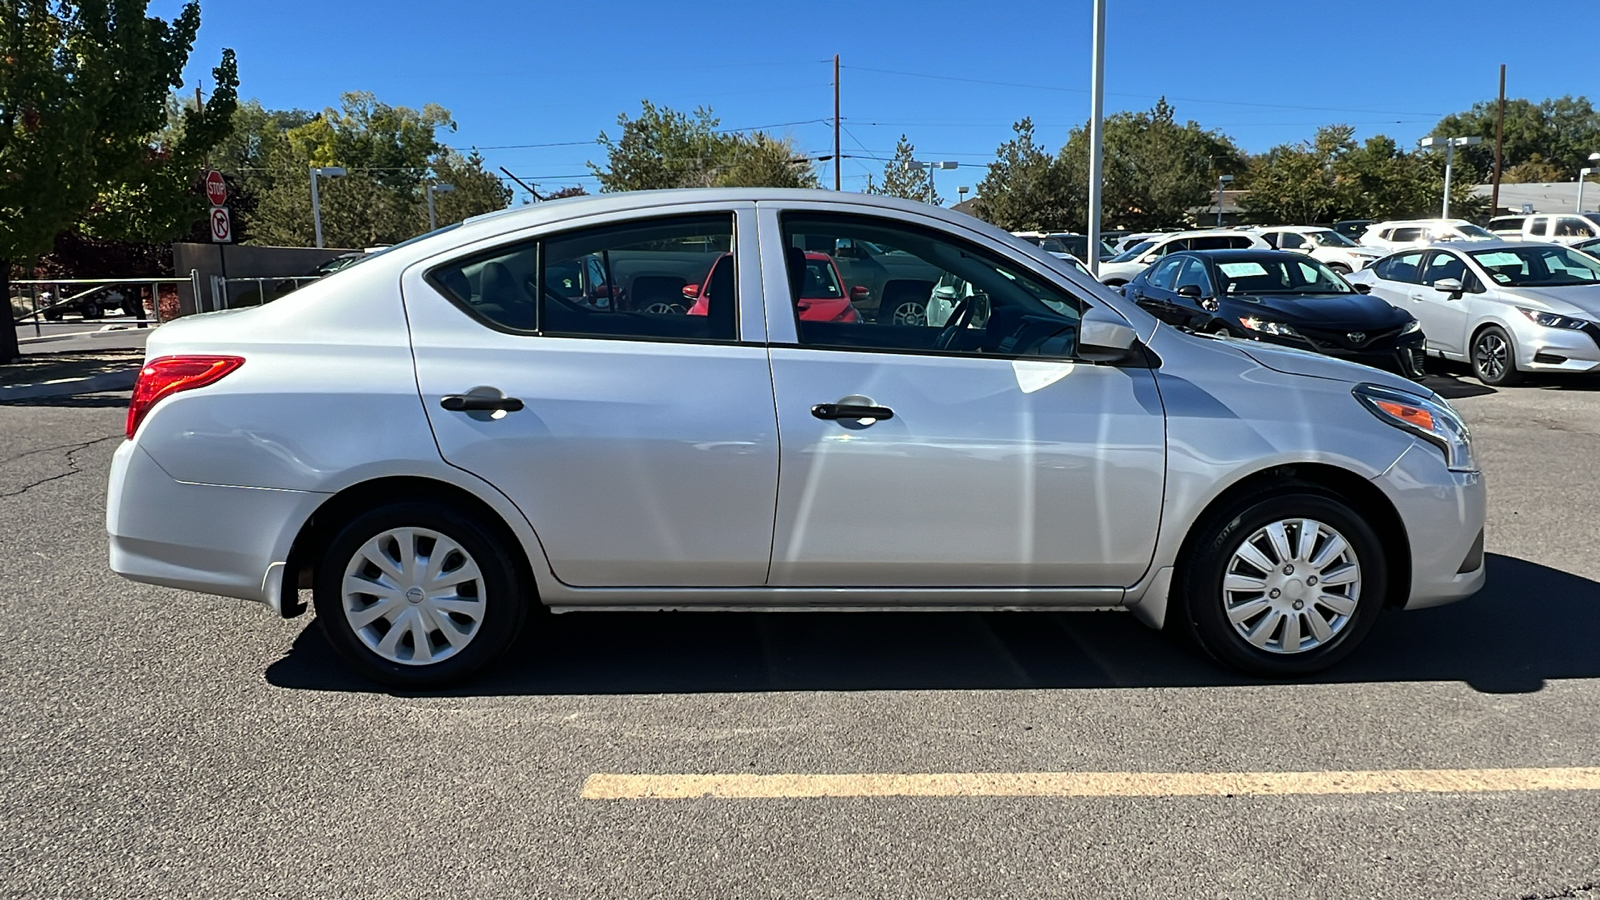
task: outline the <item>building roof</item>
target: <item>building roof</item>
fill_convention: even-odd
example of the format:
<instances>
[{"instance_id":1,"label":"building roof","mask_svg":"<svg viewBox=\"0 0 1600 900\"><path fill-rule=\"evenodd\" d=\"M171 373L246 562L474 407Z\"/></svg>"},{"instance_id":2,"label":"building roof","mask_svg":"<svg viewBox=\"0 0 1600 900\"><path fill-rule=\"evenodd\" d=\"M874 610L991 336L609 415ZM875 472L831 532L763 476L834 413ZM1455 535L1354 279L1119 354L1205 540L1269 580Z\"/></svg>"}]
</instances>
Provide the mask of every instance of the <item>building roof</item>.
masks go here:
<instances>
[{"instance_id":1,"label":"building roof","mask_svg":"<svg viewBox=\"0 0 1600 900\"><path fill-rule=\"evenodd\" d=\"M1525 205L1530 206L1533 213L1555 213L1576 211L1578 185L1576 181L1549 183L1501 183L1499 193L1498 202L1500 209L1513 214L1520 213ZM1583 198L1584 211L1600 211L1600 184L1590 182L1585 187ZM1487 184L1473 186L1472 196L1485 197L1491 196L1492 186ZM1501 210L1494 210L1492 214L1499 215Z\"/></svg>"}]
</instances>

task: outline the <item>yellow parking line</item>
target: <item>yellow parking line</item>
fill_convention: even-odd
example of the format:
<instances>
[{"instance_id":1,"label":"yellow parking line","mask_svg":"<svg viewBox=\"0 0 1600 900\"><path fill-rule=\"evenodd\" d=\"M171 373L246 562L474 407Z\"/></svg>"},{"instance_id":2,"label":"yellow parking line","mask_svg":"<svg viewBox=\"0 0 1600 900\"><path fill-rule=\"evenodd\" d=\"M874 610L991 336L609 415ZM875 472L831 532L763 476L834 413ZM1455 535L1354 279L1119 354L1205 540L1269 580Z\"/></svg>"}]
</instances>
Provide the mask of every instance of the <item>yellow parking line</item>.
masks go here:
<instances>
[{"instance_id":1,"label":"yellow parking line","mask_svg":"<svg viewBox=\"0 0 1600 900\"><path fill-rule=\"evenodd\" d=\"M1600 767L1562 767L1556 768L1450 769L1405 769L1355 771L1189 773L1131 772L933 773L915 774L641 774L593 773L585 780L581 795L584 799L690 799L694 798L763 799L842 797L1133 797L1450 793L1600 790Z\"/></svg>"}]
</instances>

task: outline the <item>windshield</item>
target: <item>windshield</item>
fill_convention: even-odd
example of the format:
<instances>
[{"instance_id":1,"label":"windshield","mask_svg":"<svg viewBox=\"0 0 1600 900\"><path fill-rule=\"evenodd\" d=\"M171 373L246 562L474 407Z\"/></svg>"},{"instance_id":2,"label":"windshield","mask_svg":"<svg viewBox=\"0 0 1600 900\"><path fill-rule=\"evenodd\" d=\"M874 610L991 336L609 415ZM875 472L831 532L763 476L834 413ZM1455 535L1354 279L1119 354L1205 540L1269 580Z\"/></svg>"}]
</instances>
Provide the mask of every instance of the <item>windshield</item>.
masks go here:
<instances>
[{"instance_id":1,"label":"windshield","mask_svg":"<svg viewBox=\"0 0 1600 900\"><path fill-rule=\"evenodd\" d=\"M1221 260L1215 263L1223 284L1222 293L1228 295L1347 294L1355 292L1345 281L1321 263L1308 257L1297 259L1286 259L1274 257Z\"/></svg>"},{"instance_id":2,"label":"windshield","mask_svg":"<svg viewBox=\"0 0 1600 900\"><path fill-rule=\"evenodd\" d=\"M1332 230L1306 231L1303 236L1321 246L1330 247L1350 248L1360 246L1348 238Z\"/></svg>"},{"instance_id":3,"label":"windshield","mask_svg":"<svg viewBox=\"0 0 1600 900\"><path fill-rule=\"evenodd\" d=\"M1600 260L1566 247L1543 245L1474 251L1469 254L1485 269L1496 284L1514 287L1545 287L1600 284Z\"/></svg>"},{"instance_id":4,"label":"windshield","mask_svg":"<svg viewBox=\"0 0 1600 900\"><path fill-rule=\"evenodd\" d=\"M1138 243L1121 253L1111 258L1109 262L1119 263L1132 261L1155 245L1154 241L1145 240Z\"/></svg>"},{"instance_id":5,"label":"windshield","mask_svg":"<svg viewBox=\"0 0 1600 900\"><path fill-rule=\"evenodd\" d=\"M1456 231L1469 239L1497 239L1497 236L1490 232L1479 226L1468 223L1455 226Z\"/></svg>"}]
</instances>

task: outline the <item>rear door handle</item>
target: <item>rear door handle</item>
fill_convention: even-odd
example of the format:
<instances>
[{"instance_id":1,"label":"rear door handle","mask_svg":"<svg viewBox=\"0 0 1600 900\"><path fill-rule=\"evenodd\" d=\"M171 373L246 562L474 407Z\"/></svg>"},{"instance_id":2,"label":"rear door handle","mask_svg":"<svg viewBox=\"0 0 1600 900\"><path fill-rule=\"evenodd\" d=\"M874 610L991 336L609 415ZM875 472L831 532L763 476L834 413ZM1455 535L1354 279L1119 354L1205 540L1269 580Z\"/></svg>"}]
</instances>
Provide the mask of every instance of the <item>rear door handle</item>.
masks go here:
<instances>
[{"instance_id":1,"label":"rear door handle","mask_svg":"<svg viewBox=\"0 0 1600 900\"><path fill-rule=\"evenodd\" d=\"M848 420L863 419L885 420L894 418L894 412L889 407L865 405L829 403L814 405L811 410L813 416L820 419L831 420L850 419Z\"/></svg>"},{"instance_id":2,"label":"rear door handle","mask_svg":"<svg viewBox=\"0 0 1600 900\"><path fill-rule=\"evenodd\" d=\"M512 397L498 397L475 394L447 395L442 398L440 404L447 411L500 411L513 412L522 410L525 404L520 399Z\"/></svg>"}]
</instances>

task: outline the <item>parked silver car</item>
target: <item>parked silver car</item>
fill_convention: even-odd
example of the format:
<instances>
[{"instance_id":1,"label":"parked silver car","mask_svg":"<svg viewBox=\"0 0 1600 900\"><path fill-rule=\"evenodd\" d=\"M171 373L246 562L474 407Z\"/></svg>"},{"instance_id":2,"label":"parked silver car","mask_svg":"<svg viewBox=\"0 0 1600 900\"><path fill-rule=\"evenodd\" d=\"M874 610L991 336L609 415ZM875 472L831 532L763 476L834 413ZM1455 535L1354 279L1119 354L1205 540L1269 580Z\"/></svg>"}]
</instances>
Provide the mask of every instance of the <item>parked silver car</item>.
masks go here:
<instances>
[{"instance_id":1,"label":"parked silver car","mask_svg":"<svg viewBox=\"0 0 1600 900\"><path fill-rule=\"evenodd\" d=\"M1484 487L1463 422L1445 400L1398 376L1290 349L1182 334L1062 261L969 217L918 203L828 191L706 190L602 195L481 217L379 254L264 307L184 318L153 333L109 481L110 566L133 580L262 601L284 617L302 612L299 588L311 588L321 630L354 666L389 683L418 689L465 678L500 656L533 613L544 610L1127 609L1150 626L1172 625L1229 666L1275 676L1315 671L1351 653L1386 607L1425 607L1469 596L1484 583ZM807 257L846 242L904 255L963 284L943 325L798 316ZM643 302L704 276L694 315ZM592 287L568 275L598 261Z\"/></svg>"},{"instance_id":2,"label":"parked silver car","mask_svg":"<svg viewBox=\"0 0 1600 900\"><path fill-rule=\"evenodd\" d=\"M1600 367L1600 259L1561 245L1495 240L1444 243L1395 253L1346 278L1353 283L1370 286L1373 295L1413 314L1422 325L1430 355L1470 363L1480 381L1493 386L1512 385L1528 372L1589 373Z\"/></svg>"}]
</instances>

